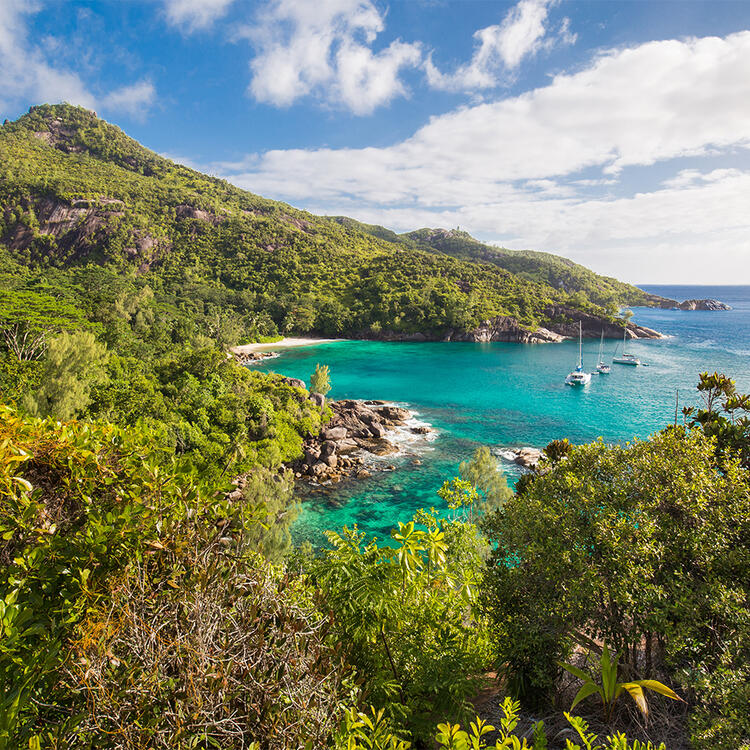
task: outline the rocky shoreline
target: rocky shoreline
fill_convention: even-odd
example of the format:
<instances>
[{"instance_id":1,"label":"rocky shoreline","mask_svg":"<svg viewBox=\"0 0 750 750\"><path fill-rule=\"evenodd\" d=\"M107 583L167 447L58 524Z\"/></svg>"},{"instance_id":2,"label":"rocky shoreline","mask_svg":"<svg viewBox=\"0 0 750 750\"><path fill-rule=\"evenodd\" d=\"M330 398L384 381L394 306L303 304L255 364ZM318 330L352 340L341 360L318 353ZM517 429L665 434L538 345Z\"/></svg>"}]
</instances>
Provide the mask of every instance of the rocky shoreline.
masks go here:
<instances>
[{"instance_id":1,"label":"rocky shoreline","mask_svg":"<svg viewBox=\"0 0 750 750\"><path fill-rule=\"evenodd\" d=\"M279 356L278 352L268 351L244 352L233 351L232 354L238 364L246 366L250 365L257 364L268 359L273 359Z\"/></svg>"},{"instance_id":2,"label":"rocky shoreline","mask_svg":"<svg viewBox=\"0 0 750 750\"><path fill-rule=\"evenodd\" d=\"M382 401L343 400L328 402L334 415L317 436L310 436L305 440L303 457L287 465L294 472L296 479L315 485L332 484L347 478L365 479L375 470L396 468L385 463L376 463L371 459L400 453L399 447L389 438L398 432L424 436L425 441L432 430L424 425L408 426L414 415L409 409Z\"/></svg>"},{"instance_id":3,"label":"rocky shoreline","mask_svg":"<svg viewBox=\"0 0 750 750\"><path fill-rule=\"evenodd\" d=\"M578 337L579 323L581 323L583 338L599 338L603 330L605 339L621 339L624 331L628 339L664 339L664 335L652 329L629 322L623 325L597 315L562 306L552 306L544 310L548 320L546 327L541 327L531 330L522 326L515 317L507 316L499 316L484 321L477 327L469 331L461 331L451 330L438 333L423 332L409 333L382 331L376 335L371 332L361 332L360 338L388 341L422 342L433 341L494 342L517 343L557 343Z\"/></svg>"}]
</instances>

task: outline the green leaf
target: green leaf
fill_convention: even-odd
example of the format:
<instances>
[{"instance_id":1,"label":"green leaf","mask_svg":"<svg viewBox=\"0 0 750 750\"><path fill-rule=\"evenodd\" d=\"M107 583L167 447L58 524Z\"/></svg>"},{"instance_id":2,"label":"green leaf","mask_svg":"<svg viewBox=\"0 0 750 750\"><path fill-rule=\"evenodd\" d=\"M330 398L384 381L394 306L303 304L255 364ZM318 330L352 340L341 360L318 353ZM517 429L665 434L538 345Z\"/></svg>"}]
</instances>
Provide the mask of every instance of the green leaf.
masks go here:
<instances>
[{"instance_id":1,"label":"green leaf","mask_svg":"<svg viewBox=\"0 0 750 750\"><path fill-rule=\"evenodd\" d=\"M603 700L603 695L601 689L594 683L588 680L580 689L576 695L572 704L571 703L570 712L583 700L594 693L598 693Z\"/></svg>"},{"instance_id":2,"label":"green leaf","mask_svg":"<svg viewBox=\"0 0 750 750\"><path fill-rule=\"evenodd\" d=\"M582 670L572 665L560 662L557 664L575 676L585 681L592 681L592 678L586 673Z\"/></svg>"}]
</instances>

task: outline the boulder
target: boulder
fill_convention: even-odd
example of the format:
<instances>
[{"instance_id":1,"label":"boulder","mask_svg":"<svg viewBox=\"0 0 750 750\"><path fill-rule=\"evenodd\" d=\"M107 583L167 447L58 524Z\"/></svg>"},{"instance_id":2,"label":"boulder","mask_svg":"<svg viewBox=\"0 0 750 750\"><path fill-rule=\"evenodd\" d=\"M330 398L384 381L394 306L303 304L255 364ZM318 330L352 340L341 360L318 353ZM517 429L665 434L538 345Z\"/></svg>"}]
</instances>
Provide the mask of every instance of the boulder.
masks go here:
<instances>
[{"instance_id":1,"label":"boulder","mask_svg":"<svg viewBox=\"0 0 750 750\"><path fill-rule=\"evenodd\" d=\"M398 448L387 440L383 438L358 438L357 443L361 448L375 455L382 456L398 452Z\"/></svg>"},{"instance_id":2,"label":"boulder","mask_svg":"<svg viewBox=\"0 0 750 750\"><path fill-rule=\"evenodd\" d=\"M357 442L353 439L347 438L336 442L337 453L342 454L346 454L355 451L358 447Z\"/></svg>"},{"instance_id":3,"label":"boulder","mask_svg":"<svg viewBox=\"0 0 750 750\"><path fill-rule=\"evenodd\" d=\"M410 431L414 434L419 434L421 435L428 434L431 432L430 427L422 426L411 427Z\"/></svg>"},{"instance_id":4,"label":"boulder","mask_svg":"<svg viewBox=\"0 0 750 750\"><path fill-rule=\"evenodd\" d=\"M320 451L312 446L307 448L305 452L305 462L310 465L312 465L317 462L320 456Z\"/></svg>"},{"instance_id":5,"label":"boulder","mask_svg":"<svg viewBox=\"0 0 750 750\"><path fill-rule=\"evenodd\" d=\"M334 454L329 454L324 457L323 460L327 466L332 468L336 467L338 463L338 457Z\"/></svg>"},{"instance_id":6,"label":"boulder","mask_svg":"<svg viewBox=\"0 0 750 750\"><path fill-rule=\"evenodd\" d=\"M382 424L375 423L370 426L369 430L369 434L376 438L383 438L387 434L387 430Z\"/></svg>"},{"instance_id":7,"label":"boulder","mask_svg":"<svg viewBox=\"0 0 750 750\"><path fill-rule=\"evenodd\" d=\"M325 457L330 456L336 453L336 447L334 443L330 441L326 441L321 445L320 452L321 457Z\"/></svg>"},{"instance_id":8,"label":"boulder","mask_svg":"<svg viewBox=\"0 0 750 750\"><path fill-rule=\"evenodd\" d=\"M309 400L322 409L325 406L326 398L323 394L317 393L310 393Z\"/></svg>"},{"instance_id":9,"label":"boulder","mask_svg":"<svg viewBox=\"0 0 750 750\"><path fill-rule=\"evenodd\" d=\"M303 380L289 377L284 377L281 382L292 387L297 387L302 389L307 390L306 384Z\"/></svg>"},{"instance_id":10,"label":"boulder","mask_svg":"<svg viewBox=\"0 0 750 750\"><path fill-rule=\"evenodd\" d=\"M365 469L361 469L357 472L356 477L358 479L363 479L371 477L371 473Z\"/></svg>"},{"instance_id":11,"label":"boulder","mask_svg":"<svg viewBox=\"0 0 750 750\"><path fill-rule=\"evenodd\" d=\"M328 441L337 441L345 439L347 436L347 429L342 426L337 426L325 429L321 432L321 436Z\"/></svg>"},{"instance_id":12,"label":"boulder","mask_svg":"<svg viewBox=\"0 0 750 750\"><path fill-rule=\"evenodd\" d=\"M536 466L541 458L542 454L541 450L533 448L523 448L518 451L515 459L515 463L524 467L525 468L532 468Z\"/></svg>"},{"instance_id":13,"label":"boulder","mask_svg":"<svg viewBox=\"0 0 750 750\"><path fill-rule=\"evenodd\" d=\"M388 421L397 422L404 421L410 417L410 413L408 409L401 407L390 405L383 406L378 409L379 414Z\"/></svg>"},{"instance_id":14,"label":"boulder","mask_svg":"<svg viewBox=\"0 0 750 750\"><path fill-rule=\"evenodd\" d=\"M311 472L314 476L318 476L326 472L327 467L325 463L320 460L311 466Z\"/></svg>"}]
</instances>

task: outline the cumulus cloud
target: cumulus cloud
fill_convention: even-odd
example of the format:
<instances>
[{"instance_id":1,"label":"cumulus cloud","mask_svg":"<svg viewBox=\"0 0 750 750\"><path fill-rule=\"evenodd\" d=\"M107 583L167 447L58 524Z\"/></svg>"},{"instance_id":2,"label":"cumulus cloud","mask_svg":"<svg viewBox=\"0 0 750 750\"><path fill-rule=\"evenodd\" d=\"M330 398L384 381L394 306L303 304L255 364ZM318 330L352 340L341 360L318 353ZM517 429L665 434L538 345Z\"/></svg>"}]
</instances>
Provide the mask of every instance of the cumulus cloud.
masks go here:
<instances>
[{"instance_id":1,"label":"cumulus cloud","mask_svg":"<svg viewBox=\"0 0 750 750\"><path fill-rule=\"evenodd\" d=\"M28 17L42 9L42 3L25 0L1 0L0 5L0 106L4 108L18 102L51 103L64 101L94 109L100 106L110 111L121 111L141 119L156 98L153 84L145 80L116 90L99 97L93 94L76 72L51 65L42 47L30 41L27 27ZM47 48L54 48L49 39L45 41Z\"/></svg>"},{"instance_id":2,"label":"cumulus cloud","mask_svg":"<svg viewBox=\"0 0 750 750\"><path fill-rule=\"evenodd\" d=\"M409 138L390 147L357 149L275 150L255 155L244 162L219 168L228 179L255 192L299 203L312 210L348 211L362 218L402 229L423 225L461 226L516 247L582 252L610 250L593 265L613 273L607 261L637 246L653 256L652 248L675 241L663 254L676 262L675 252L693 246L696 237L713 247L720 238L733 241L733 252L750 253L750 222L745 205L750 175L736 170L701 169L685 172L685 159L704 160L729 153L749 155L750 143L750 31L724 37L660 41L601 53L578 73L557 75L547 86L499 101L462 108L435 118ZM662 175L670 164L680 164L670 182L651 192L627 196L622 171L645 169L659 162ZM694 240L674 239L684 229Z\"/></svg>"},{"instance_id":3,"label":"cumulus cloud","mask_svg":"<svg viewBox=\"0 0 750 750\"><path fill-rule=\"evenodd\" d=\"M26 24L28 16L40 9L40 4L21 0L4 0L0 5L0 81L0 104L6 105L18 99L27 98L37 101L69 101L91 107L95 100L75 72L56 69L49 64L40 50L29 43Z\"/></svg>"},{"instance_id":4,"label":"cumulus cloud","mask_svg":"<svg viewBox=\"0 0 750 750\"><path fill-rule=\"evenodd\" d=\"M190 33L210 27L214 22L225 15L234 0L164 0L166 14L168 22L183 29L186 33Z\"/></svg>"},{"instance_id":5,"label":"cumulus cloud","mask_svg":"<svg viewBox=\"0 0 750 750\"><path fill-rule=\"evenodd\" d=\"M142 81L116 89L105 96L101 100L102 105L107 109L125 112L135 119L143 120L156 99L156 90L152 82L146 80Z\"/></svg>"},{"instance_id":6,"label":"cumulus cloud","mask_svg":"<svg viewBox=\"0 0 750 750\"><path fill-rule=\"evenodd\" d=\"M568 19L564 19L559 29L552 37L548 37L548 12L554 0L522 0L509 11L501 24L489 26L475 32L476 47L471 60L450 74L443 73L433 64L431 56L426 60L425 67L428 83L434 88L455 91L470 91L497 86L504 74L518 68L524 58L535 55L542 47L549 47L557 41L567 44L575 43L576 36L570 32Z\"/></svg>"},{"instance_id":7,"label":"cumulus cloud","mask_svg":"<svg viewBox=\"0 0 750 750\"><path fill-rule=\"evenodd\" d=\"M397 40L377 52L371 47L384 28L384 18L371 0L319 0L315 4L296 0L273 0L259 12L254 24L245 27L240 35L249 38L255 47L255 56L251 63L252 77L248 92L258 100L278 106L288 106L303 97L313 95L333 105L345 107L362 116L408 92L401 78L402 69L419 66L422 58L421 45Z\"/></svg>"}]
</instances>

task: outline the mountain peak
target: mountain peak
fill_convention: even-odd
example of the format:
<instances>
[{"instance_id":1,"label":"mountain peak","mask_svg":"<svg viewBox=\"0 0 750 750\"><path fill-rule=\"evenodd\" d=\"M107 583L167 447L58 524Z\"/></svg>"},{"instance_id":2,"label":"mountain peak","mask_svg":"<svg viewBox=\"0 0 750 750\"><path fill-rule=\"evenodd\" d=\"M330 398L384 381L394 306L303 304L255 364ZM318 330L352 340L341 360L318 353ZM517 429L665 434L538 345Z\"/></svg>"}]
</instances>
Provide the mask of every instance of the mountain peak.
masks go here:
<instances>
[{"instance_id":1,"label":"mountain peak","mask_svg":"<svg viewBox=\"0 0 750 750\"><path fill-rule=\"evenodd\" d=\"M98 117L96 112L83 107L66 104L43 104L30 107L28 112L12 122L6 121L2 127L2 131L19 134L26 133L48 145L66 153L87 153L95 158L114 163L123 168L146 175L161 173L169 162L128 136L118 127Z\"/></svg>"}]
</instances>

